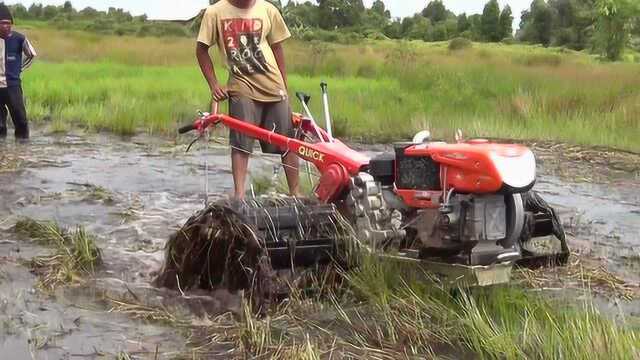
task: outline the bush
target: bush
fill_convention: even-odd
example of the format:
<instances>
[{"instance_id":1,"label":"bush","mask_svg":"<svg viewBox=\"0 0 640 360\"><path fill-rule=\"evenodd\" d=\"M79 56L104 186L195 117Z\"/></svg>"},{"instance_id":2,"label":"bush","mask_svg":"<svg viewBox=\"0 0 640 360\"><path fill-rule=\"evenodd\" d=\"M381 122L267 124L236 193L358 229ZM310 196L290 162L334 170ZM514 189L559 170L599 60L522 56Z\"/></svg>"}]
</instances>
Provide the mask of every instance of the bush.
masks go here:
<instances>
[{"instance_id":1,"label":"bush","mask_svg":"<svg viewBox=\"0 0 640 360\"><path fill-rule=\"evenodd\" d=\"M365 37L369 39L376 40L388 40L389 38L384 34L378 31L373 31L365 34Z\"/></svg>"},{"instance_id":2,"label":"bush","mask_svg":"<svg viewBox=\"0 0 640 360\"><path fill-rule=\"evenodd\" d=\"M454 51L466 49L473 47L473 43L469 40L465 38L462 38L458 37L460 38L455 38L450 41L448 46L449 50Z\"/></svg>"},{"instance_id":3,"label":"bush","mask_svg":"<svg viewBox=\"0 0 640 360\"><path fill-rule=\"evenodd\" d=\"M336 43L345 44L356 44L361 42L365 39L364 35L350 31L329 31L321 29L308 29L301 35L301 39L305 41L312 41L316 40L324 42ZM384 35L380 34L379 35L384 37Z\"/></svg>"},{"instance_id":4,"label":"bush","mask_svg":"<svg viewBox=\"0 0 640 360\"><path fill-rule=\"evenodd\" d=\"M160 22L156 23L146 23L140 27L136 34L139 36L158 36L156 37L174 36L179 37L187 35L187 29L179 24L173 23L163 23Z\"/></svg>"},{"instance_id":5,"label":"bush","mask_svg":"<svg viewBox=\"0 0 640 360\"><path fill-rule=\"evenodd\" d=\"M316 40L326 42L338 42L339 34L333 31L328 31L320 29L307 30L302 36L302 39L306 41L312 41Z\"/></svg>"},{"instance_id":6,"label":"bush","mask_svg":"<svg viewBox=\"0 0 640 360\"><path fill-rule=\"evenodd\" d=\"M133 24L126 24L126 23L121 25L117 25L114 30L114 34L119 35L117 36L134 35L138 32L138 26L137 26Z\"/></svg>"},{"instance_id":7,"label":"bush","mask_svg":"<svg viewBox=\"0 0 640 360\"><path fill-rule=\"evenodd\" d=\"M112 34L115 24L115 22L111 20L99 19L89 23L85 28L86 31L95 32L101 34Z\"/></svg>"},{"instance_id":8,"label":"bush","mask_svg":"<svg viewBox=\"0 0 640 360\"><path fill-rule=\"evenodd\" d=\"M501 40L502 45L503 44L508 45L513 45L517 42L516 41L513 37L507 37Z\"/></svg>"},{"instance_id":9,"label":"bush","mask_svg":"<svg viewBox=\"0 0 640 360\"><path fill-rule=\"evenodd\" d=\"M340 33L337 42L342 44L349 45L356 44L360 43L365 39L364 36L358 33L352 32L347 32L345 33Z\"/></svg>"},{"instance_id":10,"label":"bush","mask_svg":"<svg viewBox=\"0 0 640 360\"><path fill-rule=\"evenodd\" d=\"M570 28L562 29L556 31L555 36L552 42L554 46L569 46L576 43L578 37L574 29Z\"/></svg>"}]
</instances>

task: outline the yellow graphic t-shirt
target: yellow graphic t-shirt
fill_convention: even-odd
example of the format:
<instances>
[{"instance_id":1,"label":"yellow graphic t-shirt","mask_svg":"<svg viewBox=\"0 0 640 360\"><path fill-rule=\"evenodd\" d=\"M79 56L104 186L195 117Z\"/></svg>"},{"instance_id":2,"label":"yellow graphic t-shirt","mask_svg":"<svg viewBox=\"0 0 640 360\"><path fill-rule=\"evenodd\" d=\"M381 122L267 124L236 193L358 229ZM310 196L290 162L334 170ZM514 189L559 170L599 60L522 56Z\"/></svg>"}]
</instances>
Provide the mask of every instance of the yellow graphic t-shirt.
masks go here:
<instances>
[{"instance_id":1,"label":"yellow graphic t-shirt","mask_svg":"<svg viewBox=\"0 0 640 360\"><path fill-rule=\"evenodd\" d=\"M278 9L272 4L264 0L256 0L255 5L248 9L241 9L234 6L226 0L222 0L217 3L208 7L204 15L197 41L212 46L217 44L221 52L226 58L230 73L228 88L230 93L248 97L260 101L272 102L284 100L287 96L283 78L275 60L271 45L288 39L291 35Z\"/></svg>"}]
</instances>

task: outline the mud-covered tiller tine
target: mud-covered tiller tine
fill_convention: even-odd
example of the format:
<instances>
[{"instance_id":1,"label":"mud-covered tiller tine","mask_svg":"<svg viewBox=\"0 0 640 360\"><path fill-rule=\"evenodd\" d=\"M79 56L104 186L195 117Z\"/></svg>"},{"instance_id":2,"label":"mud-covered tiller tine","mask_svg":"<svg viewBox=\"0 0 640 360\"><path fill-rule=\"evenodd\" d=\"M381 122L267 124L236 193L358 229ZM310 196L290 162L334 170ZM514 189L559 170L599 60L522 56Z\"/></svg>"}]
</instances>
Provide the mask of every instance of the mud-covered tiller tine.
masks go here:
<instances>
[{"instance_id":1,"label":"mud-covered tiller tine","mask_svg":"<svg viewBox=\"0 0 640 360\"><path fill-rule=\"evenodd\" d=\"M524 248L522 250L522 257L517 263L518 266L530 268L538 268L548 266L559 266L567 264L570 256L570 252L563 227L555 210L536 192L531 191L523 195L524 206L527 213L527 217L523 231L520 240L520 244L526 244L533 238L540 237L553 236L559 241L560 245L559 251L551 254L544 253L540 254Z\"/></svg>"},{"instance_id":2,"label":"mud-covered tiller tine","mask_svg":"<svg viewBox=\"0 0 640 360\"><path fill-rule=\"evenodd\" d=\"M244 218L247 224L257 231L259 237L263 239L274 270L313 266L319 264L325 264L331 261L335 251L336 237L340 235L336 225L337 212L334 205L328 204L308 206L300 203L272 206L241 206L237 211Z\"/></svg>"}]
</instances>

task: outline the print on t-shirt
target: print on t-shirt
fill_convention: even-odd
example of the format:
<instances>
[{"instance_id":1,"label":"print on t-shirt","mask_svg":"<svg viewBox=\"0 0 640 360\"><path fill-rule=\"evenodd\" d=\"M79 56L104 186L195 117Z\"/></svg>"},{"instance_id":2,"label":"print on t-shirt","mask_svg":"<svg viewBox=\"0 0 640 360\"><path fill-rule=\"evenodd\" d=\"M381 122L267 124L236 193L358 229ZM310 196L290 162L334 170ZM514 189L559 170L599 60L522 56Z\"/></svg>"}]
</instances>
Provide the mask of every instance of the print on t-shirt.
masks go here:
<instances>
[{"instance_id":1,"label":"print on t-shirt","mask_svg":"<svg viewBox=\"0 0 640 360\"><path fill-rule=\"evenodd\" d=\"M224 19L222 22L222 34L229 63L233 72L237 74L250 75L257 73L264 74L267 72L267 61L260 47L262 37L263 21L257 18L251 19L234 18L232 19Z\"/></svg>"}]
</instances>

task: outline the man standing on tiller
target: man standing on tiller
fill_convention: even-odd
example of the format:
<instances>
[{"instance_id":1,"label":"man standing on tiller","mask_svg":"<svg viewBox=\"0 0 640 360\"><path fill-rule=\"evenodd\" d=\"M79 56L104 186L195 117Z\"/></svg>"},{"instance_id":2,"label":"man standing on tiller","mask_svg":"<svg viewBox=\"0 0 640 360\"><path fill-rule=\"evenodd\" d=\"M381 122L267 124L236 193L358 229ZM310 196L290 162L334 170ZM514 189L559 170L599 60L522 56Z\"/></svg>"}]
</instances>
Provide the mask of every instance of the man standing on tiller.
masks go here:
<instances>
[{"instance_id":1,"label":"man standing on tiller","mask_svg":"<svg viewBox=\"0 0 640 360\"><path fill-rule=\"evenodd\" d=\"M290 107L287 94L287 80L282 42L291 36L282 16L276 7L265 0L222 0L208 7L203 18L197 42L196 55L203 74L211 90L213 100L219 102L229 98L229 108L230 116L252 123L286 136L292 136L293 130ZM245 193L245 186L249 157L253 149L254 139L232 130L230 130L230 143L232 147L232 170L234 181L235 198L243 200ZM227 87L222 86L218 81L208 49L217 44L221 52L226 58L230 73ZM287 153L282 159L291 195L298 195L299 182L298 159L294 153ZM271 144L261 143L262 153L283 154L281 149Z\"/></svg>"},{"instance_id":2,"label":"man standing on tiller","mask_svg":"<svg viewBox=\"0 0 640 360\"><path fill-rule=\"evenodd\" d=\"M0 137L4 138L7 134L6 122L8 113L10 113L12 118L15 130L15 137L18 139L29 139L29 129L27 119L27 113L25 108L21 83L21 74L23 70L30 66L36 53L32 45L23 34L12 31L13 19L9 9L4 3L0 3L0 53L4 55L0 63Z\"/></svg>"}]
</instances>

